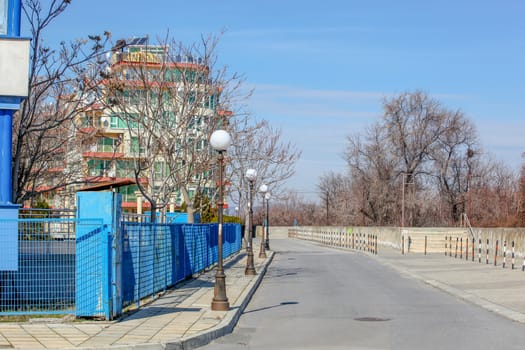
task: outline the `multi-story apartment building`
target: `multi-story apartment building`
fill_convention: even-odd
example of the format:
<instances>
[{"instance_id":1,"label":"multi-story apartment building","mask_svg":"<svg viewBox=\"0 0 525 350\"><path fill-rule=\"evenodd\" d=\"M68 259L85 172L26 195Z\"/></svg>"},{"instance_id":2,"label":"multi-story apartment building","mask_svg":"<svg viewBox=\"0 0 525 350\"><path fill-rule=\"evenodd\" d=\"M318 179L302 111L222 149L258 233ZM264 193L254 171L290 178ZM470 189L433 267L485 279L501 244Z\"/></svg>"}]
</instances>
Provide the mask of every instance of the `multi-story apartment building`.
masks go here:
<instances>
[{"instance_id":1,"label":"multi-story apartment building","mask_svg":"<svg viewBox=\"0 0 525 350\"><path fill-rule=\"evenodd\" d=\"M150 46L146 38L132 39L128 44L113 53L110 68L99 83L99 89L103 102L90 104L88 109L77 117L76 142L72 142L67 154L66 166L80 169L74 185L69 185L58 193L53 206L72 207L76 190L112 189L123 194L123 210L141 213L140 202L146 211L150 205L147 201L137 200L138 190L137 182L151 193L162 196L165 203L168 195L172 208L181 204L181 193L169 186L175 169L172 153L180 150L153 151L160 147L149 142L149 123L165 118L164 123L170 123L154 137L177 138L171 142L179 148L191 144L193 153L210 152L207 142L210 124L232 113L218 109L219 90L212 88L208 89L208 68L201 58L194 58L189 55L177 55L171 60L167 46ZM214 192L215 184L207 170L202 170L200 175L194 175L195 186L189 186L190 196L197 190L210 194ZM186 161L184 157L194 156L182 153L176 162L182 170ZM140 171L141 163L149 163L148 171ZM196 108L196 99L201 100Z\"/></svg>"}]
</instances>

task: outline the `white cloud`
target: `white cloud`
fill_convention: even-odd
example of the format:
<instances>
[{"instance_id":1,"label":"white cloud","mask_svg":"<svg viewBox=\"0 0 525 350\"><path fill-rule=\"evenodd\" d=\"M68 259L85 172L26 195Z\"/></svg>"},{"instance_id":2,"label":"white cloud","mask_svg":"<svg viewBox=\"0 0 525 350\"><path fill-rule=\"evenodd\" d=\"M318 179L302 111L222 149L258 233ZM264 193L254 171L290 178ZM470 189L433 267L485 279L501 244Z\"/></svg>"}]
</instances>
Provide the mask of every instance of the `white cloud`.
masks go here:
<instances>
[{"instance_id":1,"label":"white cloud","mask_svg":"<svg viewBox=\"0 0 525 350\"><path fill-rule=\"evenodd\" d=\"M250 104L257 114L265 118L269 115L282 116L295 120L298 118L311 120L320 123L332 123L336 120L361 119L371 120L379 115L381 102L384 94L377 92L368 92L341 90L333 90L311 89L282 85L258 84L252 86L254 90L254 94L250 100Z\"/></svg>"},{"instance_id":2,"label":"white cloud","mask_svg":"<svg viewBox=\"0 0 525 350\"><path fill-rule=\"evenodd\" d=\"M363 129L374 121L380 114L381 100L385 94L378 92L312 89L284 85L256 84L254 93L249 102L257 117L267 119L274 125L282 129L283 142L292 142L303 152L301 158L296 165L296 175L288 181L288 187L305 192L314 193L320 176L329 171L345 172L346 168L345 162L341 156L346 144L346 137L350 134Z\"/></svg>"}]
</instances>

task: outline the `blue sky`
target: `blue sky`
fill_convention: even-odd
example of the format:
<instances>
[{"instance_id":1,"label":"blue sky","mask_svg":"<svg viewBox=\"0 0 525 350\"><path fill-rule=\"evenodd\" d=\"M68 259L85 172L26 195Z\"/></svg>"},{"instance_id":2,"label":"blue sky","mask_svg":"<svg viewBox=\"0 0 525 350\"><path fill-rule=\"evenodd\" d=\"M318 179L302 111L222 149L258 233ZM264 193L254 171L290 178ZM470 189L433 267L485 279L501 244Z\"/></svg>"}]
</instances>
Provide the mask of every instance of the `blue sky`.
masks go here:
<instances>
[{"instance_id":1,"label":"blue sky","mask_svg":"<svg viewBox=\"0 0 525 350\"><path fill-rule=\"evenodd\" d=\"M484 150L517 171L522 161L521 155L525 150L525 0L444 0L438 1L404 0L329 0L319 1L273 0L189 1L155 0L146 1L124 0L73 0L71 6L49 29L47 38L51 42L76 39L107 30L112 32L114 39L148 35L153 38L165 35L168 29L177 39L187 43L197 41L201 34L217 34L225 29L218 50L221 63L229 66L229 70L245 74L247 87L256 88L247 108L257 117L270 120L273 125L282 129L284 138L296 144L303 152L295 177L288 181L288 187L304 193L306 198L314 199L319 176L328 171L345 172L345 163L341 156L346 144L345 137L359 131L379 119L382 99L397 93L419 89L438 99L450 109L460 109L475 123Z\"/></svg>"}]
</instances>

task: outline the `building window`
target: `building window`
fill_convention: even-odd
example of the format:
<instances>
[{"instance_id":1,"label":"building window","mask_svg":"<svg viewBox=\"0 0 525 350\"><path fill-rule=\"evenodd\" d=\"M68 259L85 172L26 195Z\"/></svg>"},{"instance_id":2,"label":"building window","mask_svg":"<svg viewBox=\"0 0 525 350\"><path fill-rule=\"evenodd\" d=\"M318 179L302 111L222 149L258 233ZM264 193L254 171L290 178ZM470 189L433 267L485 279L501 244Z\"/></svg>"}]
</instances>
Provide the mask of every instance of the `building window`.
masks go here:
<instances>
[{"instance_id":1,"label":"building window","mask_svg":"<svg viewBox=\"0 0 525 350\"><path fill-rule=\"evenodd\" d=\"M116 171L117 177L122 178L133 178L134 174L135 164L133 160L117 160L116 163Z\"/></svg>"},{"instance_id":2,"label":"building window","mask_svg":"<svg viewBox=\"0 0 525 350\"><path fill-rule=\"evenodd\" d=\"M145 149L143 145L140 144L140 141L138 137L131 137L131 145L130 150L132 154L143 154L145 153Z\"/></svg>"},{"instance_id":3,"label":"building window","mask_svg":"<svg viewBox=\"0 0 525 350\"><path fill-rule=\"evenodd\" d=\"M111 165L112 161L110 160L94 159L92 159L87 162L89 176L104 176L107 172L107 171L111 169Z\"/></svg>"},{"instance_id":4,"label":"building window","mask_svg":"<svg viewBox=\"0 0 525 350\"><path fill-rule=\"evenodd\" d=\"M120 140L115 138L102 137L97 140L97 152L114 152L120 144Z\"/></svg>"},{"instance_id":5,"label":"building window","mask_svg":"<svg viewBox=\"0 0 525 350\"><path fill-rule=\"evenodd\" d=\"M215 110L215 109L217 105L217 96L214 94L213 94L209 96L208 97L204 104L204 107L210 109Z\"/></svg>"},{"instance_id":6,"label":"building window","mask_svg":"<svg viewBox=\"0 0 525 350\"><path fill-rule=\"evenodd\" d=\"M155 181L159 181L164 180L165 176L165 163L163 162L155 162L154 165L154 179Z\"/></svg>"},{"instance_id":7,"label":"building window","mask_svg":"<svg viewBox=\"0 0 525 350\"><path fill-rule=\"evenodd\" d=\"M111 128L124 129L128 129L128 125L132 128L137 128L138 124L137 122L128 122L124 119L117 115L111 115L110 118L110 126ZM130 118L135 118L138 116L130 114Z\"/></svg>"},{"instance_id":8,"label":"building window","mask_svg":"<svg viewBox=\"0 0 525 350\"><path fill-rule=\"evenodd\" d=\"M125 124L123 120L119 117L115 115L112 115L110 118L110 127L113 128L125 128Z\"/></svg>"},{"instance_id":9,"label":"building window","mask_svg":"<svg viewBox=\"0 0 525 350\"><path fill-rule=\"evenodd\" d=\"M135 202L137 198L135 192L139 190L137 185L131 185L127 186L121 187L117 189L117 192L122 194L122 201L125 202Z\"/></svg>"}]
</instances>

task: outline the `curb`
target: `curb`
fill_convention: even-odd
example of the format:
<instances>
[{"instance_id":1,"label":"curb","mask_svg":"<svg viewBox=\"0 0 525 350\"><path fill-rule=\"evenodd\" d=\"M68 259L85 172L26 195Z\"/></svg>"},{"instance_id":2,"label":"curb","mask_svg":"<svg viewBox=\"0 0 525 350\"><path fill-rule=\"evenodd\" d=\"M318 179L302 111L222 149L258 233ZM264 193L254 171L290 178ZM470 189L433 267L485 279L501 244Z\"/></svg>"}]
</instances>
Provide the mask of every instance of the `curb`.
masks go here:
<instances>
[{"instance_id":1,"label":"curb","mask_svg":"<svg viewBox=\"0 0 525 350\"><path fill-rule=\"evenodd\" d=\"M418 278L423 281L423 282L433 287L441 290L451 295L453 295L463 300L471 303L499 315L509 319L513 321L521 323L525 323L525 315L521 313L500 305L494 303L475 295L458 289L445 284L438 281L432 280L427 280L420 277Z\"/></svg>"},{"instance_id":2,"label":"curb","mask_svg":"<svg viewBox=\"0 0 525 350\"><path fill-rule=\"evenodd\" d=\"M175 341L163 344L163 349L176 350L188 350L203 346L218 338L228 334L232 332L244 310L259 286L269 266L273 259L275 252L271 251L264 263L256 278L251 281L239 297L238 300L242 300L241 304L235 308L235 312L229 312L219 325L216 326L199 334L195 335ZM143 344L146 346L143 347L139 345L134 347L134 349L148 349L150 345L155 345L157 349L159 344Z\"/></svg>"},{"instance_id":3,"label":"curb","mask_svg":"<svg viewBox=\"0 0 525 350\"><path fill-rule=\"evenodd\" d=\"M462 300L478 306L496 314L516 322L525 323L525 314L513 310L501 305L492 302L471 293L469 293L433 279L427 279L418 274L407 269L395 265L383 259L380 256L375 259L382 264L391 268L408 277L422 282L432 287L440 290L448 294L456 297Z\"/></svg>"}]
</instances>

